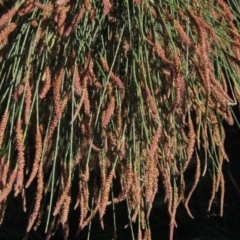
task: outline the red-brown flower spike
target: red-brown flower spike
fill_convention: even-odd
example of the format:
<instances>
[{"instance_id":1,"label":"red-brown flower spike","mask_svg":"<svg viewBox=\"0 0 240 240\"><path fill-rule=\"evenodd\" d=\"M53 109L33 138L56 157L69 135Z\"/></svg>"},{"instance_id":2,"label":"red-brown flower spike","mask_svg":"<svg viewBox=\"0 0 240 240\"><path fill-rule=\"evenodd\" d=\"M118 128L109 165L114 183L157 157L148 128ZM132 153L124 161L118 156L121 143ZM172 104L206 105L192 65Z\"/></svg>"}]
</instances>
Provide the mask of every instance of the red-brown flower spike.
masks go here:
<instances>
[{"instance_id":1,"label":"red-brown flower spike","mask_svg":"<svg viewBox=\"0 0 240 240\"><path fill-rule=\"evenodd\" d=\"M111 4L110 0L103 0L103 15L108 15L111 10L112 6L112 2Z\"/></svg>"},{"instance_id":2,"label":"red-brown flower spike","mask_svg":"<svg viewBox=\"0 0 240 240\"><path fill-rule=\"evenodd\" d=\"M15 190L15 196L17 196L21 191L23 187L24 174L25 160L25 152L24 154L25 148L23 140L23 135L22 122L20 118L18 118L16 125L16 130L15 128L16 136L16 140L17 156L17 166L18 166L16 183L14 188Z\"/></svg>"},{"instance_id":3,"label":"red-brown flower spike","mask_svg":"<svg viewBox=\"0 0 240 240\"><path fill-rule=\"evenodd\" d=\"M3 114L1 119L0 126L0 149L1 149L4 137L5 131L7 125L8 119L8 110L6 109Z\"/></svg>"}]
</instances>

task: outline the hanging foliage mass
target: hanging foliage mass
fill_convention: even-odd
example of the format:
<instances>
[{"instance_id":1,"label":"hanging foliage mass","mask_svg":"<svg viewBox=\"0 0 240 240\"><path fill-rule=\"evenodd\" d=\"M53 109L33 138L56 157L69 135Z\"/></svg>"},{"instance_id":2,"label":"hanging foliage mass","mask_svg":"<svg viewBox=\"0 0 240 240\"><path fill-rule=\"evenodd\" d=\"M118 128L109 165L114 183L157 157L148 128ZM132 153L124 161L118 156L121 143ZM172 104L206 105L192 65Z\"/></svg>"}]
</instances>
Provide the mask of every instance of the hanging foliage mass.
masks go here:
<instances>
[{"instance_id":1,"label":"hanging foliage mass","mask_svg":"<svg viewBox=\"0 0 240 240\"><path fill-rule=\"evenodd\" d=\"M203 174L210 170L212 178L212 195L209 202L209 210L216 194L220 190L220 215L223 215L224 191L224 177L222 171L223 160L229 160L224 148L225 133L222 124L224 120L231 126L234 122L232 107L240 101L240 49L239 12L234 12L224 0L162 1L133 0L129 1L104 1L34 0L4 1L0 2L0 110L0 219L3 220L8 196L12 191L16 197L20 194L25 204L25 192L32 183L36 182L35 202L25 232L29 232L40 224L43 216L47 212L45 229L49 238L58 226L62 225L67 239L68 235L68 215L71 203L75 204L75 208L79 213L79 231L88 225L98 213L102 226L104 226L103 216L108 205L127 200L131 222L140 221L138 239L152 239L148 219L159 185L163 185L170 218L170 239L172 239L178 205L183 202L190 217L194 218L188 205L192 194ZM185 171L189 168L196 173L191 190L185 191ZM121 184L121 192L112 198L113 178L118 178ZM79 188L77 199L73 199L71 192L73 181L77 176ZM231 1L234 8L237 1Z\"/></svg>"}]
</instances>

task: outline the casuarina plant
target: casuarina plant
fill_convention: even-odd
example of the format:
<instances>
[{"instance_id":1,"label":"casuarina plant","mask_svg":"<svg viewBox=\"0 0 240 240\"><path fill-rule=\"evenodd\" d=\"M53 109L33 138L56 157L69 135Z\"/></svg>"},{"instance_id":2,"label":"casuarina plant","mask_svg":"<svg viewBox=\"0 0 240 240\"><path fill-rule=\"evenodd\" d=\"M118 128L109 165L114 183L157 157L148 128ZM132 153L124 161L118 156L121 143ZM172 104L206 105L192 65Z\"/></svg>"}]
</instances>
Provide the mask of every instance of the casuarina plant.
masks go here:
<instances>
[{"instance_id":1,"label":"casuarina plant","mask_svg":"<svg viewBox=\"0 0 240 240\"><path fill-rule=\"evenodd\" d=\"M123 201L127 202L130 226L133 222L138 222L138 231L136 239L151 239L151 227L149 217L156 194L161 186L164 190L165 201L170 218L169 239L173 239L178 204L183 203L189 216L194 217L189 206L192 195L202 176L209 172L212 180L210 191L208 211L217 195L220 203L219 212L223 216L225 184L222 164L229 159L224 147L225 132L223 126L223 122L233 125L234 121L233 106L240 102L240 56L239 5L238 1L210 0L163 1L157 0L100 1L82 0L77 1L63 0L1 0L0 5L0 191L0 218L2 223L10 194L22 198L23 211L29 211L29 219L26 228L26 234L44 223L47 240L60 226L67 240L69 233L69 211L77 211L79 215L78 233L90 224L93 218L97 217L104 228L104 215L107 208L118 204ZM186 188L186 173L189 169L195 176L190 187ZM28 208L28 202L33 200L26 197L29 190L33 185L35 197L32 207ZM114 179L119 182L121 189L118 194L114 194ZM72 193L74 179L77 179L78 192L74 198Z\"/></svg>"}]
</instances>

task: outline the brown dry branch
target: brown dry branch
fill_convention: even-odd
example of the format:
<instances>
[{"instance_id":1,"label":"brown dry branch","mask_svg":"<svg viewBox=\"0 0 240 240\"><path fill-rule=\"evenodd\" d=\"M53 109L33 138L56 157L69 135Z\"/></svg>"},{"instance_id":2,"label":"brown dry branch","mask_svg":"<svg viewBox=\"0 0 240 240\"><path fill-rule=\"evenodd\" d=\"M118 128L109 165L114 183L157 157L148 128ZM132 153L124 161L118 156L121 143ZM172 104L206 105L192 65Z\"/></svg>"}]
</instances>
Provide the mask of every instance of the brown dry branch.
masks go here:
<instances>
[{"instance_id":1,"label":"brown dry branch","mask_svg":"<svg viewBox=\"0 0 240 240\"><path fill-rule=\"evenodd\" d=\"M26 232L30 232L35 221L39 213L41 203L43 195L44 183L44 181L43 166L41 162L38 169L37 182L37 188L35 202L34 208L32 214L30 216Z\"/></svg>"},{"instance_id":2,"label":"brown dry branch","mask_svg":"<svg viewBox=\"0 0 240 240\"><path fill-rule=\"evenodd\" d=\"M25 188L28 188L32 182L35 178L38 172L39 165L40 159L41 161L42 149L43 145L42 142L42 138L39 126L38 125L36 129L35 140L35 155L34 159L31 173L29 178L26 184L25 183Z\"/></svg>"}]
</instances>

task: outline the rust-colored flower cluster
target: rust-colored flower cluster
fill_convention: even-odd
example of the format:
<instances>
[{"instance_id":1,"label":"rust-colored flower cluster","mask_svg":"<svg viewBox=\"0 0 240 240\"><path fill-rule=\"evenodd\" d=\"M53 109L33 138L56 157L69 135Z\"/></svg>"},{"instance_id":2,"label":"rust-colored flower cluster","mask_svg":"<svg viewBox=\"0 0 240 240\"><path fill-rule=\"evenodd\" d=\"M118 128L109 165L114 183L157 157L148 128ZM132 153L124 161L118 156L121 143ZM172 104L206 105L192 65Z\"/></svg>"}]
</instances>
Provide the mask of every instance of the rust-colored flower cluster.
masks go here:
<instances>
[{"instance_id":1,"label":"rust-colored flower cluster","mask_svg":"<svg viewBox=\"0 0 240 240\"><path fill-rule=\"evenodd\" d=\"M222 171L224 160L229 160L224 147L225 135L222 120L233 125L232 106L240 102L240 34L230 7L224 0L204 2L204 12L195 0L190 7L183 6L181 10L172 5L136 0L129 5L128 0L120 3L111 0L95 1L86 0L74 2L69 0L41 1L26 0L20 1L0 17L0 155L0 224L3 220L8 195L13 191L15 196L21 195L23 202L23 209L29 211L26 207L26 192L36 184L33 206L26 229L28 233L42 224L43 217L48 219L45 227L48 237L61 225L67 240L69 233L69 213L74 209L79 212L79 232L98 215L104 228L104 216L109 205L127 201L130 224L138 222L138 239L151 239L151 232L148 220L152 209L155 197L161 183L164 189L164 197L170 218L170 240L172 240L176 221L177 208L182 201L190 217L194 217L190 210L189 203L201 177L210 171L212 178L212 194L210 198L208 211L219 191L220 215L223 214L225 188L224 175ZM186 170L192 171L195 177L191 189L186 191ZM213 150L216 157L214 164L209 168L209 156ZM116 195L113 189L115 181L119 181L121 188ZM72 195L73 189L77 189L77 193Z\"/></svg>"}]
</instances>

